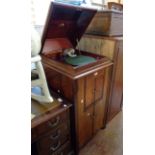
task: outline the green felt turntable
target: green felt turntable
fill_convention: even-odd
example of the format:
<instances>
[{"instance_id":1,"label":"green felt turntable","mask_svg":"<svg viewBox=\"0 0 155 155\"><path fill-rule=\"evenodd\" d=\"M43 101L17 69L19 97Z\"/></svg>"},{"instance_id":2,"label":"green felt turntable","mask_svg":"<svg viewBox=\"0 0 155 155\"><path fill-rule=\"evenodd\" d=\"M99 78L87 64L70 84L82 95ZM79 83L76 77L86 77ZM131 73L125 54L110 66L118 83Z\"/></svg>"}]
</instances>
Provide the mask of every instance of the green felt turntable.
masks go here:
<instances>
[{"instance_id":1,"label":"green felt turntable","mask_svg":"<svg viewBox=\"0 0 155 155\"><path fill-rule=\"evenodd\" d=\"M66 56L65 58L65 62L69 64L74 66L78 66L85 65L91 63L96 62L96 59L92 57L89 56L79 55L74 57Z\"/></svg>"}]
</instances>

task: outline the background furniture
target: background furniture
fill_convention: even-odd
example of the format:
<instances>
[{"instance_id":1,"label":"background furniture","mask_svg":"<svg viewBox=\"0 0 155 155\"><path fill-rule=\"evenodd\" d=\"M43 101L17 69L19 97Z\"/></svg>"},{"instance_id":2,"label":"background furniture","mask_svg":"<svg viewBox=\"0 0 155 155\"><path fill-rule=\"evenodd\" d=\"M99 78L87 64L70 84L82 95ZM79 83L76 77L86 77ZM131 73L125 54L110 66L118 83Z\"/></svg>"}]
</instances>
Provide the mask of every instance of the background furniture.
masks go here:
<instances>
[{"instance_id":1,"label":"background furniture","mask_svg":"<svg viewBox=\"0 0 155 155\"><path fill-rule=\"evenodd\" d=\"M108 8L114 10L124 11L123 10L123 4L118 3L114 2L108 2Z\"/></svg>"},{"instance_id":2,"label":"background furniture","mask_svg":"<svg viewBox=\"0 0 155 155\"><path fill-rule=\"evenodd\" d=\"M111 83L111 89L109 95L109 101L107 113L107 122L111 120L121 109L122 105L123 91L123 37L111 37L92 35L84 35L81 40L79 44L81 50L83 50L99 54L103 55L107 57L113 61L113 65L109 70L109 74L111 74L109 77L112 82Z\"/></svg>"},{"instance_id":3,"label":"background furniture","mask_svg":"<svg viewBox=\"0 0 155 155\"><path fill-rule=\"evenodd\" d=\"M106 10L104 11L98 11L95 15L88 27L85 33L88 34L92 35L109 36L122 36L123 34L123 13L122 11L110 10Z\"/></svg>"},{"instance_id":4,"label":"background furniture","mask_svg":"<svg viewBox=\"0 0 155 155\"><path fill-rule=\"evenodd\" d=\"M50 155L48 154L55 155L66 155L70 154L71 155L73 153L71 140L70 135L70 109L71 105L64 101L59 101L58 96L56 97L53 93L52 95L54 100L52 103L48 104L40 104L35 101L32 100L31 107L31 144L31 154L34 155Z\"/></svg>"}]
</instances>

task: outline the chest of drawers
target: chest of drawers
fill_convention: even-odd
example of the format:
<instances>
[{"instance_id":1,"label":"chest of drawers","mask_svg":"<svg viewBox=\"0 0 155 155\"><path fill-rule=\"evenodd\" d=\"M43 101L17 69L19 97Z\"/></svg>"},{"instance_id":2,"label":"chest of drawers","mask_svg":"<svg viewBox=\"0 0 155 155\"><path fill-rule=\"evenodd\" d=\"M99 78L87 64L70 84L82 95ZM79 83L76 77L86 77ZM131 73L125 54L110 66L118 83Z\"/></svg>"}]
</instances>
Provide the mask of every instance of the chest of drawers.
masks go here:
<instances>
[{"instance_id":1,"label":"chest of drawers","mask_svg":"<svg viewBox=\"0 0 155 155\"><path fill-rule=\"evenodd\" d=\"M32 142L31 146L32 150L32 155L71 155L72 153L72 148L70 138L70 121L69 117L70 113L70 105L65 103L59 103L55 98L54 102L58 102L54 104L56 105L43 105L36 103L32 100L32 113L34 113L37 115L32 119L31 130L31 136Z\"/></svg>"}]
</instances>

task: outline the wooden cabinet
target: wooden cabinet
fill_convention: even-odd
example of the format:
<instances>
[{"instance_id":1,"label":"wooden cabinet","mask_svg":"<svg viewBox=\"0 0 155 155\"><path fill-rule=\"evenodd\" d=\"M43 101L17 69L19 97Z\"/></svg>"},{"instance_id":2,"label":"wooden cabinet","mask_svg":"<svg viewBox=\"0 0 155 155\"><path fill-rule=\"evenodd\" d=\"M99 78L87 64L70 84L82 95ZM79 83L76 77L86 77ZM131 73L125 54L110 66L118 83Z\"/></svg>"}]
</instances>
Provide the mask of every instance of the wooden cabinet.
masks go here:
<instances>
[{"instance_id":1,"label":"wooden cabinet","mask_svg":"<svg viewBox=\"0 0 155 155\"><path fill-rule=\"evenodd\" d=\"M84 35L79 44L81 50L89 51L90 52L100 54L105 56L112 60L114 62L112 67L109 70L109 77L112 82L111 83L111 87L108 99L109 104L107 109L107 122L111 120L118 112L120 112L122 104L123 90L123 38L121 37L108 37L93 35Z\"/></svg>"},{"instance_id":2,"label":"wooden cabinet","mask_svg":"<svg viewBox=\"0 0 155 155\"><path fill-rule=\"evenodd\" d=\"M56 3L51 3L45 26L42 37L42 46L41 51L42 61L44 66L47 79L50 90L52 90L58 93L66 99L72 103L71 113L70 117L71 121L71 132L72 142L77 155L80 148L85 145L98 129L102 128L105 124L105 110L107 98L107 90L108 86L107 81L108 68L113 64L111 60L104 56L99 55L84 51L78 49L78 44L83 34L91 21L97 10L89 8L79 7ZM68 55L70 53L66 53L66 49L68 51L74 51L75 55L73 57ZM81 62L76 64L65 61L69 59L75 62Z\"/></svg>"},{"instance_id":3,"label":"wooden cabinet","mask_svg":"<svg viewBox=\"0 0 155 155\"><path fill-rule=\"evenodd\" d=\"M99 35L110 36L122 36L123 34L123 13L122 11L108 10L104 10L102 11L98 11L89 25L86 31L87 34Z\"/></svg>"},{"instance_id":4,"label":"wooden cabinet","mask_svg":"<svg viewBox=\"0 0 155 155\"><path fill-rule=\"evenodd\" d=\"M50 104L42 105L33 101L32 102L32 113L37 116L35 116L32 120L31 133L32 143L31 147L32 149L31 154L34 155L63 155L67 155L72 153L72 147L70 139L70 119L69 114L70 116L70 110L69 110L71 105L64 103L64 102L60 104L54 97L54 102ZM66 104L65 105L65 106L62 105Z\"/></svg>"},{"instance_id":5,"label":"wooden cabinet","mask_svg":"<svg viewBox=\"0 0 155 155\"><path fill-rule=\"evenodd\" d=\"M97 131L105 126L105 121L107 102L108 86L110 85L110 81L107 82L108 78L107 77L109 73L109 67L105 66L96 67L92 70L88 70L88 71L83 73L85 74L79 77L81 78L71 78L67 76L59 71L56 71L56 69L53 69L51 60L51 66L49 65L47 60L45 61L46 58L43 57L43 62L47 79L49 86L50 89L54 90L59 93L60 96L62 96L70 101L73 105L71 119L72 117L72 129L73 127L72 135L73 141L71 142L75 143L75 149L78 154L79 149L83 147L93 136ZM108 66L112 66L111 65L110 61ZM61 78L56 78L57 76ZM56 82L52 81L56 80ZM64 92L65 89L65 94Z\"/></svg>"}]
</instances>

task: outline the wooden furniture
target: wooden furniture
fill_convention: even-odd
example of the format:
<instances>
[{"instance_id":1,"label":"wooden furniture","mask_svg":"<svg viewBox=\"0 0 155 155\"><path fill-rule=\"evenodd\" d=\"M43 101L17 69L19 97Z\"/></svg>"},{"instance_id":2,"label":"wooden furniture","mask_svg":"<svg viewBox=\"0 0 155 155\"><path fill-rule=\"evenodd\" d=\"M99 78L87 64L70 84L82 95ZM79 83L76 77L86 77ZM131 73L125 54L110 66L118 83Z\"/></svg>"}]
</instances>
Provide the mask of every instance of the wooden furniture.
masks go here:
<instances>
[{"instance_id":1,"label":"wooden furniture","mask_svg":"<svg viewBox=\"0 0 155 155\"><path fill-rule=\"evenodd\" d=\"M98 11L88 27L86 31L86 34L100 35L109 36L122 36L123 34L123 12L121 11L107 10L103 10L105 11Z\"/></svg>"},{"instance_id":2,"label":"wooden furniture","mask_svg":"<svg viewBox=\"0 0 155 155\"><path fill-rule=\"evenodd\" d=\"M71 123L72 143L74 146L75 153L78 154L80 148L84 146L93 136L99 129L105 126L105 110L107 98L106 98L108 91L109 84L108 77L108 69L112 64L111 60L103 56L76 49L77 44L91 20L96 12L96 10L85 8L66 5L54 3L53 2L49 11L48 17L45 28L43 32L42 43L42 48L41 53L47 79L50 89L58 93L66 99L70 101L73 105L71 109ZM95 62L88 63L83 65L75 66L68 64L64 61L64 50L68 48L74 48L77 55L89 56L95 59Z\"/></svg>"},{"instance_id":3,"label":"wooden furniture","mask_svg":"<svg viewBox=\"0 0 155 155\"><path fill-rule=\"evenodd\" d=\"M37 102L32 100L31 107L31 119L32 117L31 124L31 137L32 141L31 148L31 154L34 155L71 155L73 151L72 152L72 147L70 137L70 121L69 117L70 113L70 106L72 106L64 101L59 102L60 99L58 99L54 97L54 101L50 104L41 104Z\"/></svg>"},{"instance_id":4,"label":"wooden furniture","mask_svg":"<svg viewBox=\"0 0 155 155\"><path fill-rule=\"evenodd\" d=\"M113 66L109 71L111 75L109 77L111 80L112 81L111 85L111 89L108 99L109 97L109 102L107 116L107 122L111 120L118 112L120 112L122 105L123 87L123 38L121 37L111 37L92 35L84 35L81 40L79 44L81 50L88 51L94 53L95 53L106 56L107 57L113 61Z\"/></svg>"},{"instance_id":5,"label":"wooden furniture","mask_svg":"<svg viewBox=\"0 0 155 155\"><path fill-rule=\"evenodd\" d=\"M123 4L118 3L114 2L108 2L108 8L114 10L124 11L123 10Z\"/></svg>"}]
</instances>

